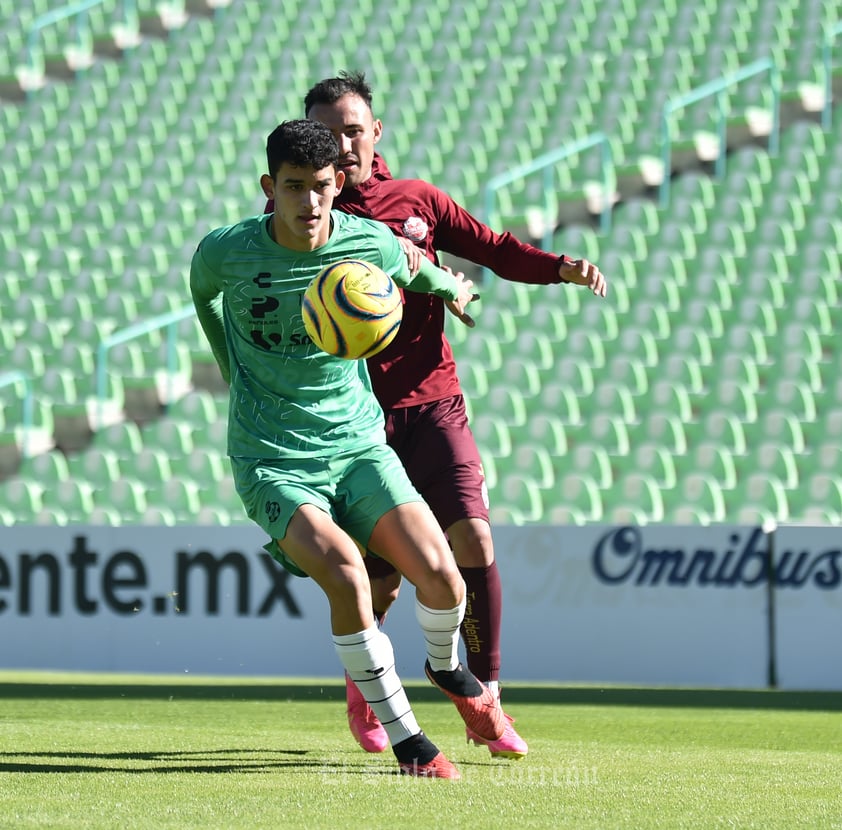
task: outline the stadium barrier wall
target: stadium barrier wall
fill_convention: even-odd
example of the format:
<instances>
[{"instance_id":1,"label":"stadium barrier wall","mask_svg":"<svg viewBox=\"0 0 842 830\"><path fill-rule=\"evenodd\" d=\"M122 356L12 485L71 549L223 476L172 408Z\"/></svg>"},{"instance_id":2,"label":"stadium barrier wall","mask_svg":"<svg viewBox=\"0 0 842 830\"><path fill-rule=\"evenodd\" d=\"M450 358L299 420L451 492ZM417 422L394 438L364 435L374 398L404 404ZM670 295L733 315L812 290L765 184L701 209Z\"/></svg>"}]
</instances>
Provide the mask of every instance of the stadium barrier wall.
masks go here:
<instances>
[{"instance_id":1,"label":"stadium barrier wall","mask_svg":"<svg viewBox=\"0 0 842 830\"><path fill-rule=\"evenodd\" d=\"M842 535L837 528L782 526L768 532L756 527L603 526L565 527L495 527L494 536L504 591L503 654L504 680L803 689L842 689ZM12 527L0 531L0 668L121 672L338 677L342 672L330 640L327 601L312 581L287 575L261 548L266 539L257 527L234 527ZM407 680L423 677L423 641L415 619L412 590L407 584L389 615L386 628L396 647L399 673Z\"/></svg>"}]
</instances>

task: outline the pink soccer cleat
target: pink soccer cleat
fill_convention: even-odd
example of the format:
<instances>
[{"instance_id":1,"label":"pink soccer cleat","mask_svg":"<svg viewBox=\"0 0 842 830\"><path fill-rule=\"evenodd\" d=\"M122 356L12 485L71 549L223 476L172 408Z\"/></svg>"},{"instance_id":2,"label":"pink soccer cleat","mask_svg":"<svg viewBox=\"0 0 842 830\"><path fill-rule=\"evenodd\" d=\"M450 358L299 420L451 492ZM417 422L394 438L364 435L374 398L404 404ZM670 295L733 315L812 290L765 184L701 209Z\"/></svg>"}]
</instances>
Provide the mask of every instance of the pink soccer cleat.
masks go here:
<instances>
[{"instance_id":1,"label":"pink soccer cleat","mask_svg":"<svg viewBox=\"0 0 842 830\"><path fill-rule=\"evenodd\" d=\"M433 671L428 661L425 665L425 672L431 683L442 691L455 705L466 726L486 740L498 740L504 736L506 725L505 717L494 694L460 663L454 671Z\"/></svg>"},{"instance_id":2,"label":"pink soccer cleat","mask_svg":"<svg viewBox=\"0 0 842 830\"><path fill-rule=\"evenodd\" d=\"M416 777L450 779L457 780L462 777L457 769L440 751L431 761L425 764L418 764L416 760L411 763L400 763L399 767L401 774Z\"/></svg>"},{"instance_id":3,"label":"pink soccer cleat","mask_svg":"<svg viewBox=\"0 0 842 830\"><path fill-rule=\"evenodd\" d=\"M346 688L347 714L350 731L363 749L371 753L379 753L384 751L389 745L388 735L371 709L358 688L346 673Z\"/></svg>"},{"instance_id":4,"label":"pink soccer cleat","mask_svg":"<svg viewBox=\"0 0 842 830\"><path fill-rule=\"evenodd\" d=\"M484 739L468 728L466 732L467 742L487 746L492 757L506 758L512 760L521 760L528 754L528 745L516 731L512 725L514 718L504 713L506 721L506 727L502 737L497 740L491 741Z\"/></svg>"}]
</instances>

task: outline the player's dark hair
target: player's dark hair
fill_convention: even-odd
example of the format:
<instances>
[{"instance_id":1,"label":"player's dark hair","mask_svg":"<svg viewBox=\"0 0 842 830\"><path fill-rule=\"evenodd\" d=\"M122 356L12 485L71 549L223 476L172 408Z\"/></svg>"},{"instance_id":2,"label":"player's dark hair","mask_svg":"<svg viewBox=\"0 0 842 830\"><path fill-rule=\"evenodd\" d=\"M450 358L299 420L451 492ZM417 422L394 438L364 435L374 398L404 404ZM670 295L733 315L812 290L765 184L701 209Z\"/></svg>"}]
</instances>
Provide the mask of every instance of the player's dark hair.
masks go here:
<instances>
[{"instance_id":1,"label":"player's dark hair","mask_svg":"<svg viewBox=\"0 0 842 830\"><path fill-rule=\"evenodd\" d=\"M304 100L304 109L305 115L309 113L313 106L320 104L329 105L334 103L345 95L355 95L362 98L371 110L372 98L372 90L365 78L365 73L358 71L341 71L338 77L324 79L313 86L307 93Z\"/></svg>"},{"instance_id":2,"label":"player's dark hair","mask_svg":"<svg viewBox=\"0 0 842 830\"><path fill-rule=\"evenodd\" d=\"M337 167L339 156L339 147L331 131L319 122L307 119L300 119L281 122L267 138L266 150L269 175L274 179L280 166L285 162L298 167L310 167L318 171L330 166Z\"/></svg>"}]
</instances>

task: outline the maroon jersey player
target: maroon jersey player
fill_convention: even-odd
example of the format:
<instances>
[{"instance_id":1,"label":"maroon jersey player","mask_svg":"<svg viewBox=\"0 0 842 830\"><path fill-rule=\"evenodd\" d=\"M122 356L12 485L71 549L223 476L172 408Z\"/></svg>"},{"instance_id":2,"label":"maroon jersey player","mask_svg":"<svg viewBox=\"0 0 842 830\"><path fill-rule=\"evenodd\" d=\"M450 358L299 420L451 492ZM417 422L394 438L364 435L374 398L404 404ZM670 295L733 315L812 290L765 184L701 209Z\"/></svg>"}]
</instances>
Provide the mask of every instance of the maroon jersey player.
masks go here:
<instances>
[{"instance_id":1,"label":"maroon jersey player","mask_svg":"<svg viewBox=\"0 0 842 830\"><path fill-rule=\"evenodd\" d=\"M462 630L470 670L499 695L502 590L489 526L488 497L480 456L470 429L452 351L444 332L446 304L436 297L406 292L403 319L397 337L384 351L367 361L374 391L385 413L388 441L400 457L414 485L425 498L448 537L467 590L468 605ZM371 89L362 73L343 73L312 86L305 98L305 116L328 125L340 146L340 166L346 182L334 205L340 210L386 223L401 240L409 255L419 250L437 265L439 251L476 263L511 281L536 284L572 283L586 287L598 296L606 296L606 280L594 264L546 252L524 243L509 233L496 233L465 210L442 190L423 180L394 179L382 157L374 151L384 126L373 114ZM347 680L349 725L357 740L368 751L379 751L387 746L383 730L352 683ZM384 562L368 557L375 615L382 621L398 592L401 577ZM494 756L520 759L528 748L509 721L506 733L499 741L488 742L468 731L468 740L487 745Z\"/></svg>"}]
</instances>

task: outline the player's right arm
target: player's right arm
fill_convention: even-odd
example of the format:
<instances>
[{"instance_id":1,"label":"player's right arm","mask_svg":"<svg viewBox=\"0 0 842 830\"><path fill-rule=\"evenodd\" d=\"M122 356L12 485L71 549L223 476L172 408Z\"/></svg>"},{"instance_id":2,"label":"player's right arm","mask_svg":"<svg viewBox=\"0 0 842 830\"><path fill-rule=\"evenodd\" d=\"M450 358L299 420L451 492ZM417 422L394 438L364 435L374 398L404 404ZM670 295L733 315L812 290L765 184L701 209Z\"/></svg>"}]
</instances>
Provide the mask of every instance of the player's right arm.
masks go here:
<instances>
[{"instance_id":1,"label":"player's right arm","mask_svg":"<svg viewBox=\"0 0 842 830\"><path fill-rule=\"evenodd\" d=\"M208 264L203 252L207 239L199 245L192 259L190 273L190 289L199 322L207 338L215 359L226 383L230 383L230 364L224 327L222 305L222 287L220 277Z\"/></svg>"}]
</instances>

